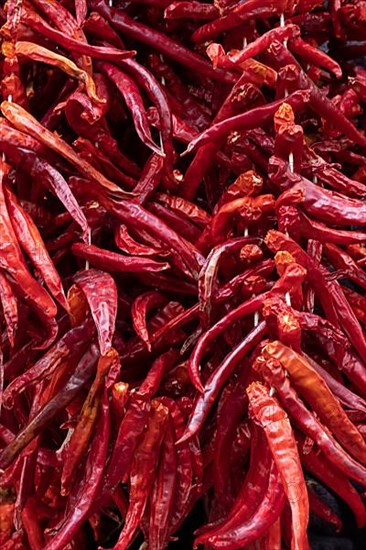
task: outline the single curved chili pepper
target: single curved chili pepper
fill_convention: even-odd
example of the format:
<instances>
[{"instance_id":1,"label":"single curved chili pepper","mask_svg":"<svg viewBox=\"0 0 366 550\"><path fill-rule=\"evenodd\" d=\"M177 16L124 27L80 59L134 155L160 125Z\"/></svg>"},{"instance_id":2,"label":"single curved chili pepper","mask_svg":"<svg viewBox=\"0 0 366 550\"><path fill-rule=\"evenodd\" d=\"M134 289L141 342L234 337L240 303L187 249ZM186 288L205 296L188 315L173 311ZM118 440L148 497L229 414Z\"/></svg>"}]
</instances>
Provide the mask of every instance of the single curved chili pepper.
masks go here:
<instances>
[{"instance_id":1,"label":"single curved chili pepper","mask_svg":"<svg viewBox=\"0 0 366 550\"><path fill-rule=\"evenodd\" d=\"M120 198L124 198L131 197L131 194L123 191L117 186L111 182L95 169L88 163L79 159L70 146L63 140L55 134L49 131L45 128L33 117L26 111L19 106L4 100L1 105L1 109L4 115L16 128L26 132L46 146L58 153L80 170L83 175L95 182L109 192Z\"/></svg>"},{"instance_id":2,"label":"single curved chili pepper","mask_svg":"<svg viewBox=\"0 0 366 550\"><path fill-rule=\"evenodd\" d=\"M303 448L303 438L299 444L299 449L302 462L306 470L328 487L346 503L352 511L355 517L358 526L363 527L366 523L366 509L359 494L353 486L341 472L333 466L331 467L328 461L324 458L322 454L314 449L307 451Z\"/></svg>"},{"instance_id":3,"label":"single curved chili pepper","mask_svg":"<svg viewBox=\"0 0 366 550\"><path fill-rule=\"evenodd\" d=\"M161 137L163 145L163 149L166 156L165 159L165 165L168 170L172 170L174 151L172 141L172 116L167 97L164 90L155 78L145 67L131 59L120 62L125 71L132 75L139 85L151 99L156 106L158 110L160 118L160 123Z\"/></svg>"},{"instance_id":4,"label":"single curved chili pepper","mask_svg":"<svg viewBox=\"0 0 366 550\"><path fill-rule=\"evenodd\" d=\"M147 321L146 317L148 312L152 309L158 308L167 304L167 299L164 295L157 291L149 291L138 296L134 301L131 308L132 323L136 332L145 343L149 351L151 351L151 345L147 328Z\"/></svg>"},{"instance_id":5,"label":"single curved chili pepper","mask_svg":"<svg viewBox=\"0 0 366 550\"><path fill-rule=\"evenodd\" d=\"M294 37L289 37L289 49L301 58L311 64L324 68L334 74L336 78L342 78L342 70L339 64L324 52L305 41L299 36Z\"/></svg>"},{"instance_id":6,"label":"single curved chili pepper","mask_svg":"<svg viewBox=\"0 0 366 550\"><path fill-rule=\"evenodd\" d=\"M164 163L163 159L160 154L152 154L146 163L141 174L140 178L138 182L134 188L134 192L136 195L136 199L140 204L144 204L149 197L153 194L160 184L162 176L162 171Z\"/></svg>"},{"instance_id":7,"label":"single curved chili pepper","mask_svg":"<svg viewBox=\"0 0 366 550\"><path fill-rule=\"evenodd\" d=\"M176 447L176 457L177 461L176 472L176 480L174 498L170 516L168 523L168 534L173 534L185 516L185 513L192 487L193 475L192 463L190 450L188 445L182 446ZM185 419L176 401L165 396L161 396L158 400L168 408L173 423L174 433L174 440L176 441L180 438L184 431L184 427Z\"/></svg>"},{"instance_id":8,"label":"single curved chili pepper","mask_svg":"<svg viewBox=\"0 0 366 550\"><path fill-rule=\"evenodd\" d=\"M170 254L162 249L156 248L142 244L135 240L129 233L127 227L123 224L119 224L115 231L115 242L118 248L120 248L124 253L129 254L133 256L166 256Z\"/></svg>"},{"instance_id":9,"label":"single curved chili pepper","mask_svg":"<svg viewBox=\"0 0 366 550\"><path fill-rule=\"evenodd\" d=\"M7 333L11 347L13 348L15 344L15 340L18 328L18 303L11 286L4 273L0 271L0 299L1 303L6 326Z\"/></svg>"},{"instance_id":10,"label":"single curved chili pepper","mask_svg":"<svg viewBox=\"0 0 366 550\"><path fill-rule=\"evenodd\" d=\"M70 378L62 388L58 392L34 417L17 435L15 439L6 447L2 451L0 457L0 468L7 468L19 454L40 432L50 421L72 401L94 373L97 360L95 347L92 346L84 355L79 362L74 372Z\"/></svg>"},{"instance_id":11,"label":"single curved chili pepper","mask_svg":"<svg viewBox=\"0 0 366 550\"><path fill-rule=\"evenodd\" d=\"M346 476L360 483L364 482L366 472L366 468L363 467L354 460L335 442L331 436L317 419L306 407L299 398L296 392L291 386L289 381L280 363L274 359L267 360L260 356L256 361L253 368L261 373L265 380L270 386L275 388L278 394L280 402L298 427L317 444L319 448L332 465L336 466Z\"/></svg>"},{"instance_id":12,"label":"single curved chili pepper","mask_svg":"<svg viewBox=\"0 0 366 550\"><path fill-rule=\"evenodd\" d=\"M175 436L172 419L169 417L167 428L161 446L161 456L155 481L150 496L150 516L148 540L149 540L149 546L153 549L159 549L165 547L168 541L169 534L168 531L170 518L174 505L174 500L177 478L177 457L175 443Z\"/></svg>"},{"instance_id":13,"label":"single curved chili pepper","mask_svg":"<svg viewBox=\"0 0 366 550\"><path fill-rule=\"evenodd\" d=\"M276 14L281 14L284 10L286 6L286 2L282 1L276 2L269 0L265 0L261 2L258 0L250 0L244 4L234 5L233 9L230 9L227 14L215 20L200 27L193 33L192 38L195 42L201 42L209 39L224 31L226 31L240 25L246 21L253 18L264 18L271 17Z\"/></svg>"},{"instance_id":14,"label":"single curved chili pepper","mask_svg":"<svg viewBox=\"0 0 366 550\"><path fill-rule=\"evenodd\" d=\"M208 330L201 335L190 357L188 365L188 371L193 385L203 394L204 390L199 374L199 366L201 358L206 348L214 339L225 331L233 322L237 321L243 317L252 314L260 308L266 295L265 293L248 300L235 309L231 311Z\"/></svg>"},{"instance_id":15,"label":"single curved chili pepper","mask_svg":"<svg viewBox=\"0 0 366 550\"><path fill-rule=\"evenodd\" d=\"M226 54L220 44L211 43L207 48L206 52L213 63L214 68L218 67L226 69L230 69L259 54L264 50L268 48L275 39L281 42L290 38L294 38L300 34L300 29L295 24L289 24L283 27L276 27L268 31L250 43L241 50L237 51L230 51Z\"/></svg>"},{"instance_id":16,"label":"single curved chili pepper","mask_svg":"<svg viewBox=\"0 0 366 550\"><path fill-rule=\"evenodd\" d=\"M185 154L209 142L224 138L232 131L242 131L251 129L264 124L271 119L283 100L278 100L273 102L269 103L262 107L258 107L241 114L231 117L219 122L200 134L197 138L190 143ZM308 90L301 90L292 93L286 98L286 102L295 110L300 110L309 98Z\"/></svg>"},{"instance_id":17,"label":"single curved chili pepper","mask_svg":"<svg viewBox=\"0 0 366 550\"><path fill-rule=\"evenodd\" d=\"M275 398L269 396L269 391L261 384L254 382L246 389L249 401L249 412L254 421L263 429L275 463L291 508L292 518L292 535L291 548L300 550L308 548L307 529L309 517L309 505L306 486L302 471L297 445L288 417Z\"/></svg>"},{"instance_id":18,"label":"single curved chili pepper","mask_svg":"<svg viewBox=\"0 0 366 550\"><path fill-rule=\"evenodd\" d=\"M212 296L215 292L217 287L217 278L220 265L224 255L234 253L247 244L251 244L256 242L256 238L244 237L239 237L237 238L228 240L222 245L217 245L216 247L212 248L201 270L198 281L198 293L200 308L200 319L204 328L210 325L212 313Z\"/></svg>"},{"instance_id":19,"label":"single curved chili pepper","mask_svg":"<svg viewBox=\"0 0 366 550\"><path fill-rule=\"evenodd\" d=\"M62 285L61 279L55 268L36 225L30 216L20 205L16 197L9 189L5 187L4 191L7 202L7 206L10 217L11 216L13 228L19 243L34 264L38 270L54 298L68 311L68 306Z\"/></svg>"},{"instance_id":20,"label":"single curved chili pepper","mask_svg":"<svg viewBox=\"0 0 366 550\"><path fill-rule=\"evenodd\" d=\"M102 356L108 353L112 346L112 342L115 329L115 325L117 313L117 288L113 279L109 274L91 269L80 271L73 277L74 282L83 292L90 308L91 313L97 329L100 351Z\"/></svg>"},{"instance_id":21,"label":"single curved chili pepper","mask_svg":"<svg viewBox=\"0 0 366 550\"><path fill-rule=\"evenodd\" d=\"M319 217L325 222L341 225L366 225L366 207L363 201L344 196L334 191L327 190L316 185L302 177L301 181L282 193L277 199L276 208L286 204L301 204L309 214Z\"/></svg>"},{"instance_id":22,"label":"single curved chili pepper","mask_svg":"<svg viewBox=\"0 0 366 550\"><path fill-rule=\"evenodd\" d=\"M325 162L320 161L321 156L316 158L319 159L315 168L315 172L320 181L326 183L341 193L363 199L366 197L366 186L360 182L350 178L332 166Z\"/></svg>"},{"instance_id":23,"label":"single curved chili pepper","mask_svg":"<svg viewBox=\"0 0 366 550\"><path fill-rule=\"evenodd\" d=\"M318 415L321 421L332 430L334 436L354 458L363 464L366 464L366 445L359 433L329 389L325 382L319 375L306 361L303 357L287 347L276 341L266 345L262 352L265 358L274 358L278 360L288 372L291 380L295 387Z\"/></svg>"},{"instance_id":24,"label":"single curved chili pepper","mask_svg":"<svg viewBox=\"0 0 366 550\"><path fill-rule=\"evenodd\" d=\"M132 78L113 65L104 62L97 65L101 70L116 86L123 97L126 104L132 115L137 134L138 134L142 142L156 153L162 156L162 152L154 142L152 138L148 121L142 99L140 94L138 88Z\"/></svg>"},{"instance_id":25,"label":"single curved chili pepper","mask_svg":"<svg viewBox=\"0 0 366 550\"><path fill-rule=\"evenodd\" d=\"M339 517L316 493L311 487L311 483L307 483L310 511L312 513L321 519L331 524L335 527L337 533L343 530L343 526L342 520Z\"/></svg>"},{"instance_id":26,"label":"single curved chili pepper","mask_svg":"<svg viewBox=\"0 0 366 550\"><path fill-rule=\"evenodd\" d=\"M325 254L328 259L336 269L344 270L347 274L347 278L351 279L355 283L366 290L366 274L346 252L334 244L326 243L324 246L324 250ZM338 243L341 244L349 244L347 243Z\"/></svg>"},{"instance_id":27,"label":"single curved chili pepper","mask_svg":"<svg viewBox=\"0 0 366 550\"><path fill-rule=\"evenodd\" d=\"M234 79L232 74L221 71L214 71L203 58L160 32L152 29L130 18L126 13L108 6L104 0L92 0L89 6L100 14L115 27L118 31L128 35L135 39L153 47L165 55L195 71L210 78L224 82L233 82Z\"/></svg>"},{"instance_id":28,"label":"single curved chili pepper","mask_svg":"<svg viewBox=\"0 0 366 550\"><path fill-rule=\"evenodd\" d=\"M106 270L117 272L126 272L139 273L144 271L157 272L168 269L170 267L168 263L161 263L148 258L138 257L131 257L102 249L96 246L83 243L74 243L72 246L72 251L75 255L91 262L97 269Z\"/></svg>"},{"instance_id":29,"label":"single curved chili pepper","mask_svg":"<svg viewBox=\"0 0 366 550\"><path fill-rule=\"evenodd\" d=\"M76 53L90 56L95 59L100 59L117 62L123 59L129 58L134 56L136 52L132 51L120 50L116 48L91 45L87 43L75 39L52 27L41 17L35 12L30 10L28 9L23 9L21 18L22 22L36 32L43 35L63 48Z\"/></svg>"},{"instance_id":30,"label":"single curved chili pepper","mask_svg":"<svg viewBox=\"0 0 366 550\"><path fill-rule=\"evenodd\" d=\"M308 239L313 239L325 244L326 247L328 242L329 243L340 245L346 245L358 242L365 242L366 234L358 231L349 231L331 228L321 222L311 219L299 209L298 212L298 217L299 225L298 229L303 236Z\"/></svg>"},{"instance_id":31,"label":"single curved chili pepper","mask_svg":"<svg viewBox=\"0 0 366 550\"><path fill-rule=\"evenodd\" d=\"M155 472L158 465L160 446L168 428L169 414L168 409L163 405L153 401L151 412L146 431L136 450L134 458L131 466L130 479L130 491L129 506L124 526L122 530L115 546L115 550L121 550L127 548L139 523L142 518L155 478Z\"/></svg>"}]
</instances>

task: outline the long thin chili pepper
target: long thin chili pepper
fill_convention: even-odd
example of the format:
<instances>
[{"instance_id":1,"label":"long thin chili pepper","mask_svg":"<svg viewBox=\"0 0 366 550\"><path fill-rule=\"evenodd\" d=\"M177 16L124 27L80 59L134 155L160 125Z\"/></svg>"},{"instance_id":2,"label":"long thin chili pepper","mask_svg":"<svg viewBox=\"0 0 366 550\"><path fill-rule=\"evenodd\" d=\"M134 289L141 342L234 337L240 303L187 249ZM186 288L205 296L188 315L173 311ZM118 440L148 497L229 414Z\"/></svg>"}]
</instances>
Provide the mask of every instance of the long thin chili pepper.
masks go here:
<instances>
[{"instance_id":1,"label":"long thin chili pepper","mask_svg":"<svg viewBox=\"0 0 366 550\"><path fill-rule=\"evenodd\" d=\"M68 306L62 285L61 279L53 264L36 225L30 216L22 207L17 200L15 195L8 189L4 188L9 214L12 218L12 224L19 243L27 254L31 259L43 278L51 293L58 302L67 310Z\"/></svg>"},{"instance_id":2,"label":"long thin chili pepper","mask_svg":"<svg viewBox=\"0 0 366 550\"><path fill-rule=\"evenodd\" d=\"M41 125L38 121L22 108L12 103L4 101L1 105L1 109L4 115L16 128L26 132L46 146L54 150L64 157L78 168L82 174L118 197L122 198L126 198L130 195L111 182L95 169L88 163L79 159L72 149L68 144L55 134L49 131Z\"/></svg>"},{"instance_id":3,"label":"long thin chili pepper","mask_svg":"<svg viewBox=\"0 0 366 550\"><path fill-rule=\"evenodd\" d=\"M263 339L266 332L265 322L261 322L244 338L242 342L227 355L224 360L206 382L203 392L198 395L195 401L184 435L179 442L184 442L197 433L210 411L210 409L220 390L224 381L230 376L237 365Z\"/></svg>"},{"instance_id":4,"label":"long thin chili pepper","mask_svg":"<svg viewBox=\"0 0 366 550\"><path fill-rule=\"evenodd\" d=\"M127 548L144 512L147 502L154 480L156 467L158 463L160 447L168 426L168 409L160 403L153 402L147 429L141 441L136 450L134 458L131 466L130 481L130 501L125 523L115 547L114 545L115 550L121 550Z\"/></svg>"},{"instance_id":5,"label":"long thin chili pepper","mask_svg":"<svg viewBox=\"0 0 366 550\"><path fill-rule=\"evenodd\" d=\"M72 245L72 250L75 255L91 262L97 269L114 271L115 272L143 272L144 270L152 272L159 272L168 269L170 266L166 263L161 263L151 259L139 257L132 257L105 250L93 245L82 243L76 243Z\"/></svg>"},{"instance_id":6,"label":"long thin chili pepper","mask_svg":"<svg viewBox=\"0 0 366 550\"><path fill-rule=\"evenodd\" d=\"M286 414L275 399L269 395L268 390L262 385L258 383L253 383L246 389L249 400L249 412L254 421L263 428L276 465L282 481L284 490L290 505L292 514L292 533L291 548L301 550L309 547L306 533L309 517L309 505L306 486L302 471L299 455L294 435L289 421Z\"/></svg>"},{"instance_id":7,"label":"long thin chili pepper","mask_svg":"<svg viewBox=\"0 0 366 550\"><path fill-rule=\"evenodd\" d=\"M258 107L245 113L226 119L212 126L190 143L187 149L187 153L209 142L223 138L228 135L231 131L246 130L262 125L272 118L274 114L283 101L277 100L262 107ZM305 103L309 100L309 93L305 90L301 90L292 93L286 98L286 102L293 107L294 110L301 109Z\"/></svg>"},{"instance_id":8,"label":"long thin chili pepper","mask_svg":"<svg viewBox=\"0 0 366 550\"><path fill-rule=\"evenodd\" d=\"M16 438L1 452L0 459L1 468L6 468L16 457L38 434L52 419L59 411L63 410L70 403L83 387L86 382L90 379L94 372L97 359L95 349L92 347L82 358L73 374L64 386L39 412L23 430L19 432Z\"/></svg>"},{"instance_id":9,"label":"long thin chili pepper","mask_svg":"<svg viewBox=\"0 0 366 550\"><path fill-rule=\"evenodd\" d=\"M119 31L124 33L133 38L151 46L176 61L185 65L192 70L197 71L210 78L225 82L233 82L233 76L229 73L222 71L214 71L204 59L197 54L192 52L163 34L144 25L130 18L125 12L109 7L104 0L90 0L90 6L104 17Z\"/></svg>"},{"instance_id":10,"label":"long thin chili pepper","mask_svg":"<svg viewBox=\"0 0 366 550\"><path fill-rule=\"evenodd\" d=\"M288 372L295 387L317 413L321 421L331 429L333 434L349 453L362 463L366 464L366 445L359 433L325 383L315 370L309 365L303 357L277 341L266 345L263 351L265 358L273 357L279 361Z\"/></svg>"},{"instance_id":11,"label":"long thin chili pepper","mask_svg":"<svg viewBox=\"0 0 366 550\"><path fill-rule=\"evenodd\" d=\"M358 526L361 527L366 524L366 509L360 496L354 487L342 473L333 466L331 468L328 461L317 451L313 448L310 452L305 450L301 441L299 447L301 456L301 460L304 465L305 469L327 486L345 502L351 509L355 517Z\"/></svg>"},{"instance_id":12,"label":"long thin chili pepper","mask_svg":"<svg viewBox=\"0 0 366 550\"><path fill-rule=\"evenodd\" d=\"M268 383L275 388L278 393L279 398L283 406L298 427L307 435L312 438L330 462L338 468L348 477L363 484L366 472L366 469L362 467L354 460L344 452L342 448L336 443L317 419L306 407L298 397L297 393L291 386L288 378L286 378L285 372L276 360L265 360L258 358L254 368L258 369Z\"/></svg>"}]
</instances>

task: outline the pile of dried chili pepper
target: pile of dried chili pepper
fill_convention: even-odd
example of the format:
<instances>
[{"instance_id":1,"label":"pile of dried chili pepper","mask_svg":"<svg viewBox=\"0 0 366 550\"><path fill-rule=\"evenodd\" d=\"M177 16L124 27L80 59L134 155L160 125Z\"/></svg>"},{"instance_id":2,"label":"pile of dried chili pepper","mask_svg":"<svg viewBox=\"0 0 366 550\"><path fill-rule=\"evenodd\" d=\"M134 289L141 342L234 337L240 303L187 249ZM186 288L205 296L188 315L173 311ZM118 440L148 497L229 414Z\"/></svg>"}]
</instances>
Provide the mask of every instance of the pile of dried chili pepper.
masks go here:
<instances>
[{"instance_id":1,"label":"pile of dried chili pepper","mask_svg":"<svg viewBox=\"0 0 366 550\"><path fill-rule=\"evenodd\" d=\"M356 549L351 540L366 524L366 2L358 0L174 0L11 0L0 2L1 47L0 196L0 544L1 550L56 550L201 548L263 550Z\"/></svg>"}]
</instances>

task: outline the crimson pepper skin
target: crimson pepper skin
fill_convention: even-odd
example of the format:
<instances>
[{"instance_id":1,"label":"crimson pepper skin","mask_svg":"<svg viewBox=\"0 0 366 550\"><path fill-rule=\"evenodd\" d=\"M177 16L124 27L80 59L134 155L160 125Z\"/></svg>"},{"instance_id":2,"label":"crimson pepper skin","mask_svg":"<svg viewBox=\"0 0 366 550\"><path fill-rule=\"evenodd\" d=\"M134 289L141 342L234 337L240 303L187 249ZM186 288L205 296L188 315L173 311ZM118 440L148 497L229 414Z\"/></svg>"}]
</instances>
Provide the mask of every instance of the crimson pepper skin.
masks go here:
<instances>
[{"instance_id":1,"label":"crimson pepper skin","mask_svg":"<svg viewBox=\"0 0 366 550\"><path fill-rule=\"evenodd\" d=\"M234 116L217 123L202 133L190 143L185 153L190 152L205 144L215 140L225 138L231 131L248 130L263 124L272 118L278 107L282 104L283 100L278 100L261 107L255 108L245 113ZM308 100L309 96L307 90L302 90L291 93L286 99L286 102L292 106L294 110L301 109Z\"/></svg>"},{"instance_id":2,"label":"crimson pepper skin","mask_svg":"<svg viewBox=\"0 0 366 550\"><path fill-rule=\"evenodd\" d=\"M342 473L333 466L331 467L329 463L320 452L313 448L310 452L304 449L303 438L299 443L299 449L302 463L304 464L305 469L309 471L313 476L317 478L328 487L346 503L352 511L355 517L357 524L361 529L366 523L366 509L360 496L354 487Z\"/></svg>"},{"instance_id":3,"label":"crimson pepper skin","mask_svg":"<svg viewBox=\"0 0 366 550\"><path fill-rule=\"evenodd\" d=\"M309 518L309 506L306 486L301 466L296 441L288 417L275 399L269 395L269 390L255 381L246 389L249 401L249 412L254 421L263 429L275 463L283 485L283 489L290 504L292 516L292 536L291 547L299 549L309 548L306 532ZM286 447L284 441L288 442Z\"/></svg>"},{"instance_id":4,"label":"crimson pepper skin","mask_svg":"<svg viewBox=\"0 0 366 550\"><path fill-rule=\"evenodd\" d=\"M161 452L161 458L153 488L150 497L149 543L152 549L159 549L165 547L168 542L170 515L173 509L177 478L177 456L175 444L175 434L172 419L169 417L167 429L162 443Z\"/></svg>"},{"instance_id":5,"label":"crimson pepper skin","mask_svg":"<svg viewBox=\"0 0 366 550\"><path fill-rule=\"evenodd\" d=\"M103 482L103 476L105 465L107 458L108 444L110 433L110 407L106 390L104 388L101 407L101 414L96 426L87 461L82 479L74 491L74 502L73 506L58 532L46 545L47 550L62 550L72 539L88 515L94 499L100 489Z\"/></svg>"},{"instance_id":6,"label":"crimson pepper skin","mask_svg":"<svg viewBox=\"0 0 366 550\"><path fill-rule=\"evenodd\" d=\"M15 195L8 189L4 188L9 214L12 218L12 224L19 243L33 262L35 266L39 271L54 298L68 311L68 306L62 285L61 279L53 264L36 225L33 220L18 202Z\"/></svg>"},{"instance_id":7,"label":"crimson pepper skin","mask_svg":"<svg viewBox=\"0 0 366 550\"><path fill-rule=\"evenodd\" d=\"M203 58L197 54L192 52L163 34L133 20L124 12L109 7L104 0L91 0L90 7L105 17L117 30L126 34L153 47L174 60L185 65L193 71L197 71L210 78L225 82L232 82L233 78L231 74L223 71L214 71Z\"/></svg>"},{"instance_id":8,"label":"crimson pepper skin","mask_svg":"<svg viewBox=\"0 0 366 550\"><path fill-rule=\"evenodd\" d=\"M206 24L201 27L194 32L192 39L197 42L201 42L211 38L222 32L233 28L252 18L266 18L283 12L286 6L286 2L281 1L275 2L268 0L261 2L257 0L250 0L243 5L236 6L225 15L214 21Z\"/></svg>"},{"instance_id":9,"label":"crimson pepper skin","mask_svg":"<svg viewBox=\"0 0 366 550\"><path fill-rule=\"evenodd\" d=\"M268 475L272 465L272 461L271 454L264 435L260 429L255 425L251 424L250 435L250 463L248 472L241 487L237 497L229 513L224 519L211 523L199 529L196 533L198 537L195 542L198 543L205 543L212 537L223 535L233 528L237 527L249 520L258 508L263 497L268 484Z\"/></svg>"},{"instance_id":10,"label":"crimson pepper skin","mask_svg":"<svg viewBox=\"0 0 366 550\"><path fill-rule=\"evenodd\" d=\"M160 447L168 426L168 409L160 403L153 402L147 429L140 443L136 449L135 455L131 466L130 479L130 500L125 523L115 547L114 545L115 550L122 550L128 547L132 539L132 537L143 515L154 480L159 457Z\"/></svg>"},{"instance_id":11,"label":"crimson pepper skin","mask_svg":"<svg viewBox=\"0 0 366 550\"><path fill-rule=\"evenodd\" d=\"M0 271L0 298L6 326L7 333L9 340L11 346L14 347L15 343L16 334L18 329L18 305L16 297L13 292L12 288L7 279L5 273Z\"/></svg>"},{"instance_id":12,"label":"crimson pepper skin","mask_svg":"<svg viewBox=\"0 0 366 550\"><path fill-rule=\"evenodd\" d=\"M64 409L74 398L88 381L94 373L97 360L97 355L96 350L93 346L84 354L71 377L64 386L36 415L24 429L19 432L14 440L1 452L0 459L1 468L6 468L18 455L39 433L54 417L58 413Z\"/></svg>"},{"instance_id":13,"label":"crimson pepper skin","mask_svg":"<svg viewBox=\"0 0 366 550\"><path fill-rule=\"evenodd\" d=\"M242 342L227 355L224 360L209 378L206 383L203 389L203 393L199 394L195 401L184 435L179 442L184 442L196 434L209 414L210 409L220 390L224 382L232 373L239 362L243 360L246 355L252 351L255 346L259 344L266 334L266 327L264 322L261 322L244 338Z\"/></svg>"},{"instance_id":14,"label":"crimson pepper skin","mask_svg":"<svg viewBox=\"0 0 366 550\"><path fill-rule=\"evenodd\" d=\"M140 273L145 271L152 272L159 272L168 269L170 266L166 263L161 263L151 259L139 257L129 257L113 252L102 249L94 245L81 243L74 243L72 246L72 250L75 255L89 261L99 269L102 270L109 270L115 272L125 272Z\"/></svg>"},{"instance_id":15,"label":"crimson pepper skin","mask_svg":"<svg viewBox=\"0 0 366 550\"><path fill-rule=\"evenodd\" d=\"M195 1L176 1L172 3L168 2L168 6L164 12L164 19L171 19L190 18L207 20L214 19L219 15L219 11L216 6L208 3L203 3Z\"/></svg>"},{"instance_id":16,"label":"crimson pepper skin","mask_svg":"<svg viewBox=\"0 0 366 550\"><path fill-rule=\"evenodd\" d=\"M70 162L76 166L85 177L89 178L109 192L121 198L131 197L131 195L123 191L117 186L111 182L95 169L88 163L79 159L70 146L59 137L45 128L33 117L23 109L9 102L3 101L0 107L4 115L16 128L26 132L46 146L61 154Z\"/></svg>"},{"instance_id":17,"label":"crimson pepper skin","mask_svg":"<svg viewBox=\"0 0 366 550\"><path fill-rule=\"evenodd\" d=\"M117 312L117 290L116 285L112 277L108 274L95 270L90 269L76 273L74 277L74 281L78 287L82 290L89 305L97 330L100 349L102 357L112 348L112 341L115 329L115 325ZM96 297L96 288L98 293Z\"/></svg>"},{"instance_id":18,"label":"crimson pepper skin","mask_svg":"<svg viewBox=\"0 0 366 550\"><path fill-rule=\"evenodd\" d=\"M352 456L362 464L366 464L366 445L359 433L325 383L321 378L302 357L301 355L294 352L289 348L277 342L273 342L265 346L262 352L265 358L276 358L288 372L290 377L295 387L318 415L321 421L331 429L335 437Z\"/></svg>"},{"instance_id":19,"label":"crimson pepper skin","mask_svg":"<svg viewBox=\"0 0 366 550\"><path fill-rule=\"evenodd\" d=\"M239 51L229 52L226 55L221 45L213 43L209 45L206 51L212 61L215 68L217 67L229 69L237 65L241 65L244 61L257 55L267 48L275 40L282 42L299 35L301 30L295 25L289 24L284 27L277 27L268 31L255 40L249 43L246 47Z\"/></svg>"},{"instance_id":20,"label":"crimson pepper skin","mask_svg":"<svg viewBox=\"0 0 366 550\"><path fill-rule=\"evenodd\" d=\"M363 467L350 457L332 438L317 419L306 407L299 398L296 392L291 386L280 363L275 360L267 360L260 356L256 361L254 368L259 371L270 386L275 388L278 394L280 402L298 427L317 444L319 448L327 459L348 477L362 484L365 478L366 468Z\"/></svg>"}]
</instances>

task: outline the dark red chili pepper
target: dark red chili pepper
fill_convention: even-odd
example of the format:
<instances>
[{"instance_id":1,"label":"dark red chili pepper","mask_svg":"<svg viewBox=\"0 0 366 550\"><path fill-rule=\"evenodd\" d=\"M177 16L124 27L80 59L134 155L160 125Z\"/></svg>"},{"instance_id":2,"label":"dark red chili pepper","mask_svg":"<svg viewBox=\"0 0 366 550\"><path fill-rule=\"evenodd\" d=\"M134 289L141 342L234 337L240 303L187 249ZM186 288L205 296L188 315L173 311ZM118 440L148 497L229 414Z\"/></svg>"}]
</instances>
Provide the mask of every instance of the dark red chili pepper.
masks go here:
<instances>
[{"instance_id":1,"label":"dark red chili pepper","mask_svg":"<svg viewBox=\"0 0 366 550\"><path fill-rule=\"evenodd\" d=\"M209 77L225 82L233 82L233 76L229 73L222 71L214 71L206 62L203 58L187 49L167 36L140 23L130 18L125 12L109 7L104 0L90 0L90 8L94 9L109 21L117 30L124 33L133 38L151 46L160 51L169 57L195 71L197 71Z\"/></svg>"},{"instance_id":2,"label":"dark red chili pepper","mask_svg":"<svg viewBox=\"0 0 366 550\"><path fill-rule=\"evenodd\" d=\"M97 268L103 270L108 270L114 272L132 272L139 273L144 271L155 272L159 272L168 269L170 266L166 263L161 263L151 259L139 257L124 256L124 255L102 249L94 245L82 243L76 243L72 245L72 250L75 255L88 261Z\"/></svg>"},{"instance_id":3,"label":"dark red chili pepper","mask_svg":"<svg viewBox=\"0 0 366 550\"><path fill-rule=\"evenodd\" d=\"M258 107L250 111L232 117L219 122L208 129L190 143L186 152L190 152L198 147L215 140L223 138L231 131L248 130L263 124L270 120L283 100L277 100L262 107ZM301 109L309 99L309 95L307 90L299 90L291 94L286 98L286 102L293 107L294 110Z\"/></svg>"}]
</instances>

